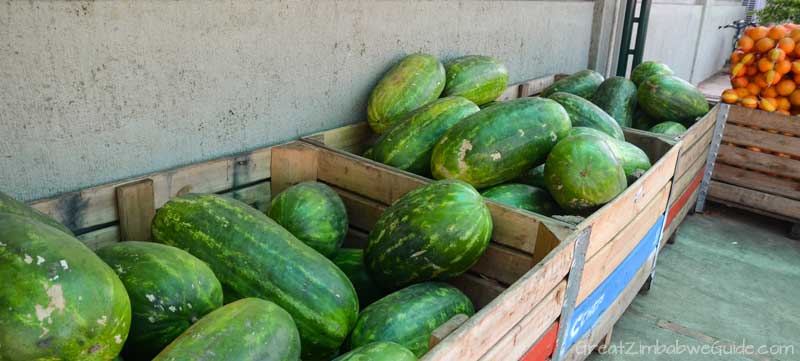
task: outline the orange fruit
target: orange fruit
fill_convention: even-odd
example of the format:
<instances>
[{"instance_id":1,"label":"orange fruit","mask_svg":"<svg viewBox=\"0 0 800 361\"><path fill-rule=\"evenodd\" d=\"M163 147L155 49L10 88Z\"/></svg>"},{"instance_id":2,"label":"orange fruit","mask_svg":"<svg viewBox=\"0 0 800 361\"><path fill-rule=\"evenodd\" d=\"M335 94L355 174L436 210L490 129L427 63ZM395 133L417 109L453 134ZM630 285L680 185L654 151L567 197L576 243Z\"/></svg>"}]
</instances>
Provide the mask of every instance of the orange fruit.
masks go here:
<instances>
[{"instance_id":1,"label":"orange fruit","mask_svg":"<svg viewBox=\"0 0 800 361\"><path fill-rule=\"evenodd\" d=\"M775 47L775 41L769 38L765 37L757 41L754 48L755 48L756 52L761 53L765 53Z\"/></svg>"},{"instance_id":2,"label":"orange fruit","mask_svg":"<svg viewBox=\"0 0 800 361\"><path fill-rule=\"evenodd\" d=\"M800 84L800 73L795 73L794 75L794 79L792 79L796 82L794 83Z\"/></svg>"},{"instance_id":3,"label":"orange fruit","mask_svg":"<svg viewBox=\"0 0 800 361\"><path fill-rule=\"evenodd\" d=\"M721 98L723 102L730 104L736 103L739 99L740 98L736 91L732 89L728 89L722 92Z\"/></svg>"},{"instance_id":4,"label":"orange fruit","mask_svg":"<svg viewBox=\"0 0 800 361\"><path fill-rule=\"evenodd\" d=\"M747 28L746 35L755 41L757 41L761 39L766 37L768 34L769 29L763 26L759 26L755 27Z\"/></svg>"},{"instance_id":5,"label":"orange fruit","mask_svg":"<svg viewBox=\"0 0 800 361\"><path fill-rule=\"evenodd\" d=\"M794 54L796 58L800 58L800 46L796 46L794 50Z\"/></svg>"},{"instance_id":6,"label":"orange fruit","mask_svg":"<svg viewBox=\"0 0 800 361\"><path fill-rule=\"evenodd\" d=\"M735 51L731 53L731 55L730 60L731 64L739 64L744 56L744 52L740 50L735 50Z\"/></svg>"},{"instance_id":7,"label":"orange fruit","mask_svg":"<svg viewBox=\"0 0 800 361\"><path fill-rule=\"evenodd\" d=\"M746 69L745 70L745 65L741 63L738 63L731 68L731 78L733 78L745 75Z\"/></svg>"},{"instance_id":8,"label":"orange fruit","mask_svg":"<svg viewBox=\"0 0 800 361\"><path fill-rule=\"evenodd\" d=\"M773 87L766 87L768 88L763 88L760 95L763 97L773 98L778 96L777 90Z\"/></svg>"},{"instance_id":9,"label":"orange fruit","mask_svg":"<svg viewBox=\"0 0 800 361\"><path fill-rule=\"evenodd\" d=\"M773 112L778 109L777 108L775 98L772 98L762 97L758 105L759 109L769 112Z\"/></svg>"},{"instance_id":10,"label":"orange fruit","mask_svg":"<svg viewBox=\"0 0 800 361\"><path fill-rule=\"evenodd\" d=\"M795 47L796 43L792 38L787 37L779 40L777 45L779 49L783 50L786 54L788 54L792 53Z\"/></svg>"},{"instance_id":11,"label":"orange fruit","mask_svg":"<svg viewBox=\"0 0 800 361\"><path fill-rule=\"evenodd\" d=\"M791 63L791 71L795 73L796 74L800 74L800 60L799 60Z\"/></svg>"},{"instance_id":12,"label":"orange fruit","mask_svg":"<svg viewBox=\"0 0 800 361\"><path fill-rule=\"evenodd\" d=\"M785 60L786 56L786 54L782 49L778 48L774 48L774 49L769 50L768 55L769 60L773 61L771 62L776 62L780 61Z\"/></svg>"},{"instance_id":13,"label":"orange fruit","mask_svg":"<svg viewBox=\"0 0 800 361\"><path fill-rule=\"evenodd\" d=\"M777 93L782 96L787 96L794 92L795 91L797 86L795 82L792 80L788 79L784 79L779 82L776 86Z\"/></svg>"},{"instance_id":14,"label":"orange fruit","mask_svg":"<svg viewBox=\"0 0 800 361\"><path fill-rule=\"evenodd\" d=\"M786 111L788 112L791 108L792 105L787 97L778 97L777 100L777 109Z\"/></svg>"},{"instance_id":15,"label":"orange fruit","mask_svg":"<svg viewBox=\"0 0 800 361\"><path fill-rule=\"evenodd\" d=\"M795 90L789 97L790 103L795 106L800 107L800 90Z\"/></svg>"},{"instance_id":16,"label":"orange fruit","mask_svg":"<svg viewBox=\"0 0 800 361\"><path fill-rule=\"evenodd\" d=\"M742 106L753 109L757 107L759 103L757 98L753 95L745 97L740 101Z\"/></svg>"},{"instance_id":17,"label":"orange fruit","mask_svg":"<svg viewBox=\"0 0 800 361\"><path fill-rule=\"evenodd\" d=\"M795 42L796 45L799 41L800 43L800 28L796 28L790 31L789 37Z\"/></svg>"},{"instance_id":18,"label":"orange fruit","mask_svg":"<svg viewBox=\"0 0 800 361\"><path fill-rule=\"evenodd\" d=\"M731 81L731 85L735 88L742 88L746 87L749 83L749 81L747 77L737 77L739 78L735 78Z\"/></svg>"},{"instance_id":19,"label":"orange fruit","mask_svg":"<svg viewBox=\"0 0 800 361\"><path fill-rule=\"evenodd\" d=\"M738 42L738 47L743 51L747 52L751 51L755 43L753 39L745 35L740 38Z\"/></svg>"},{"instance_id":20,"label":"orange fruit","mask_svg":"<svg viewBox=\"0 0 800 361\"><path fill-rule=\"evenodd\" d=\"M757 66L753 65L748 65L750 66L746 66L745 75L753 77L752 76L758 73L758 69Z\"/></svg>"},{"instance_id":21,"label":"orange fruit","mask_svg":"<svg viewBox=\"0 0 800 361\"><path fill-rule=\"evenodd\" d=\"M784 60L777 62L775 66L775 71L781 75L786 74L790 72L792 66L790 61L788 60Z\"/></svg>"},{"instance_id":22,"label":"orange fruit","mask_svg":"<svg viewBox=\"0 0 800 361\"><path fill-rule=\"evenodd\" d=\"M740 61L742 63L749 65L755 62L755 55L751 53L746 53L748 54L743 55Z\"/></svg>"},{"instance_id":23,"label":"orange fruit","mask_svg":"<svg viewBox=\"0 0 800 361\"><path fill-rule=\"evenodd\" d=\"M750 95L756 95L760 94L761 88L756 83L752 82L750 82L747 86L746 88L748 91Z\"/></svg>"},{"instance_id":24,"label":"orange fruit","mask_svg":"<svg viewBox=\"0 0 800 361\"><path fill-rule=\"evenodd\" d=\"M783 38L787 35L788 31L783 25L775 25L769 29L768 34L767 36L771 39L777 41Z\"/></svg>"},{"instance_id":25,"label":"orange fruit","mask_svg":"<svg viewBox=\"0 0 800 361\"><path fill-rule=\"evenodd\" d=\"M747 88L741 87L733 89L737 94L740 98L745 96L750 95L750 93Z\"/></svg>"},{"instance_id":26,"label":"orange fruit","mask_svg":"<svg viewBox=\"0 0 800 361\"><path fill-rule=\"evenodd\" d=\"M765 75L764 73L760 73L756 75L755 75L753 79L756 85L757 85L761 88L765 88L770 86L770 84L766 82Z\"/></svg>"},{"instance_id":27,"label":"orange fruit","mask_svg":"<svg viewBox=\"0 0 800 361\"><path fill-rule=\"evenodd\" d=\"M775 65L773 61L772 61L766 57L762 57L758 62L757 64L759 71L764 72L766 72L773 69Z\"/></svg>"},{"instance_id":28,"label":"orange fruit","mask_svg":"<svg viewBox=\"0 0 800 361\"><path fill-rule=\"evenodd\" d=\"M765 73L765 80L768 84L775 85L781 80L782 76L783 75L778 73L774 70L769 70L769 71Z\"/></svg>"}]
</instances>

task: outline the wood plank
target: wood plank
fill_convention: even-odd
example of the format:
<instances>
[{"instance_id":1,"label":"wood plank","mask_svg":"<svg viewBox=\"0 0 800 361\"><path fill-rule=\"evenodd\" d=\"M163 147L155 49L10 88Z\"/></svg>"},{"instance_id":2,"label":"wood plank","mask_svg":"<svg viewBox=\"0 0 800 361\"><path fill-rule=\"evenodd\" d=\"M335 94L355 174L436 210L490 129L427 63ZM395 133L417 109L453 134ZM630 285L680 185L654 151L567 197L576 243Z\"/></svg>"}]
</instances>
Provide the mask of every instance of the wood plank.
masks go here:
<instances>
[{"instance_id":1,"label":"wood plank","mask_svg":"<svg viewBox=\"0 0 800 361\"><path fill-rule=\"evenodd\" d=\"M686 174L689 169L698 159L703 159L704 162L707 158L707 157L713 135L713 130L709 130L703 135L690 147L683 143L682 144L682 148L675 171L675 180Z\"/></svg>"},{"instance_id":2,"label":"wood plank","mask_svg":"<svg viewBox=\"0 0 800 361\"><path fill-rule=\"evenodd\" d=\"M537 304L541 302L547 294L561 283L569 271L572 261L575 244L575 239L573 235L569 240L565 241L542 261L472 317L461 327L452 334L437 347L426 354L422 360L475 360L484 354L495 344Z\"/></svg>"},{"instance_id":3,"label":"wood plank","mask_svg":"<svg viewBox=\"0 0 800 361\"><path fill-rule=\"evenodd\" d=\"M791 199L800 200L800 181L777 177L770 176L765 174L731 166L717 162L711 178L726 183L736 185L770 194L786 197Z\"/></svg>"},{"instance_id":4,"label":"wood plank","mask_svg":"<svg viewBox=\"0 0 800 361\"><path fill-rule=\"evenodd\" d=\"M507 333L485 354L479 359L484 361L493 360L517 360L524 356L527 352L549 329L553 323L559 318L564 300L564 296L566 292L566 281L562 281L557 287L550 291L550 293Z\"/></svg>"},{"instance_id":5,"label":"wood plank","mask_svg":"<svg viewBox=\"0 0 800 361\"><path fill-rule=\"evenodd\" d=\"M717 159L717 163L723 163L741 168L768 173L772 173L782 176L800 180L800 161L776 156L764 153L756 152L743 148L722 144L720 148Z\"/></svg>"},{"instance_id":6,"label":"wood plank","mask_svg":"<svg viewBox=\"0 0 800 361\"><path fill-rule=\"evenodd\" d=\"M574 230L571 229L567 230L563 227L559 226L554 226L543 222L539 227L532 259L534 265L542 260L562 242L562 239L567 239L569 234Z\"/></svg>"},{"instance_id":7,"label":"wood plank","mask_svg":"<svg viewBox=\"0 0 800 361\"><path fill-rule=\"evenodd\" d=\"M271 173L271 194L276 195L285 189L293 185L306 181L313 181L317 180L318 165L319 161L318 148L312 146L302 142L294 142L274 147L272 152Z\"/></svg>"},{"instance_id":8,"label":"wood plank","mask_svg":"<svg viewBox=\"0 0 800 361\"><path fill-rule=\"evenodd\" d=\"M782 133L788 133L800 135L800 123L794 117L783 115L776 113L771 113L755 109L751 109L739 106L731 106L727 122L745 126L754 126L759 128L776 130Z\"/></svg>"},{"instance_id":9,"label":"wood plank","mask_svg":"<svg viewBox=\"0 0 800 361\"><path fill-rule=\"evenodd\" d=\"M520 97L519 92L519 84L513 84L509 86L504 90L504 92L495 100L498 101L504 101L518 98Z\"/></svg>"},{"instance_id":10,"label":"wood plank","mask_svg":"<svg viewBox=\"0 0 800 361\"><path fill-rule=\"evenodd\" d=\"M547 75L547 76L531 79L520 83L520 87L519 94L520 97L529 97L541 93L544 89L550 85L555 82L555 75Z\"/></svg>"},{"instance_id":11,"label":"wood plank","mask_svg":"<svg viewBox=\"0 0 800 361\"><path fill-rule=\"evenodd\" d=\"M720 106L717 104L712 107L709 112L694 124L685 132L678 137L685 145L688 148L695 144L707 131L712 130L715 126Z\"/></svg>"},{"instance_id":12,"label":"wood plank","mask_svg":"<svg viewBox=\"0 0 800 361\"><path fill-rule=\"evenodd\" d=\"M270 168L271 148L267 147L234 156L225 157L121 181L114 182L32 202L32 206L66 225L74 231L118 221L115 189L119 186L130 182L148 178L153 180L155 207L158 208L180 191L188 189L198 193L216 193L239 186L270 178Z\"/></svg>"},{"instance_id":13,"label":"wood plank","mask_svg":"<svg viewBox=\"0 0 800 361\"><path fill-rule=\"evenodd\" d=\"M645 152L651 161L660 159L665 154L672 148L678 144L678 141L662 137L663 135L630 128L624 128L624 134L626 141L634 144Z\"/></svg>"},{"instance_id":14,"label":"wood plank","mask_svg":"<svg viewBox=\"0 0 800 361\"><path fill-rule=\"evenodd\" d=\"M151 178L141 180L122 185L116 188L117 204L117 210L119 217L119 227L120 239L123 241L149 241L151 238L151 226L152 220L155 214L155 207L153 181Z\"/></svg>"},{"instance_id":15,"label":"wood plank","mask_svg":"<svg viewBox=\"0 0 800 361\"><path fill-rule=\"evenodd\" d=\"M457 314L450 319L446 322L435 329L431 334L429 341L429 349L431 349L437 345L456 329L462 325L469 317L465 314Z\"/></svg>"},{"instance_id":16,"label":"wood plank","mask_svg":"<svg viewBox=\"0 0 800 361\"><path fill-rule=\"evenodd\" d=\"M245 203L263 212L267 212L269 209L271 197L270 193L271 189L271 185L269 181L264 182L234 190L220 193L222 195L236 199Z\"/></svg>"},{"instance_id":17,"label":"wood plank","mask_svg":"<svg viewBox=\"0 0 800 361\"><path fill-rule=\"evenodd\" d=\"M339 195L345 205L347 212L349 222L352 226L367 232L371 230L374 225L387 207L386 205L374 201L365 197L359 195L334 186L333 188Z\"/></svg>"},{"instance_id":18,"label":"wood plank","mask_svg":"<svg viewBox=\"0 0 800 361\"><path fill-rule=\"evenodd\" d=\"M800 201L790 199L732 185L712 180L709 191L709 197L720 200L729 202L750 208L757 209L784 216L790 219L800 220Z\"/></svg>"},{"instance_id":19,"label":"wood plank","mask_svg":"<svg viewBox=\"0 0 800 361\"><path fill-rule=\"evenodd\" d=\"M617 235L601 249L593 255L587 254L587 259L581 279L576 304L580 304L604 281L610 276L647 234L662 214L669 194L670 186L668 183L659 193L650 206L645 208L642 212Z\"/></svg>"},{"instance_id":20,"label":"wood plank","mask_svg":"<svg viewBox=\"0 0 800 361\"><path fill-rule=\"evenodd\" d=\"M106 227L79 235L76 237L94 251L111 244L119 242L120 239L119 228L116 224L112 226Z\"/></svg>"},{"instance_id":21,"label":"wood plank","mask_svg":"<svg viewBox=\"0 0 800 361\"><path fill-rule=\"evenodd\" d=\"M577 361L586 359L596 347L604 336L613 330L613 327L638 294L642 286L648 278L654 259L652 255L639 270L625 289L607 310L603 313L595 324L593 328L577 341L564 354L563 361Z\"/></svg>"},{"instance_id":22,"label":"wood plank","mask_svg":"<svg viewBox=\"0 0 800 361\"><path fill-rule=\"evenodd\" d=\"M787 154L800 158L800 137L792 137L779 134L775 134L734 124L730 124L724 129L723 141L733 143L737 145L757 147L763 150ZM795 123L799 120L791 120Z\"/></svg>"},{"instance_id":23,"label":"wood plank","mask_svg":"<svg viewBox=\"0 0 800 361\"><path fill-rule=\"evenodd\" d=\"M483 309L487 305L502 294L507 288L496 281L490 280L468 272L447 281L447 282L460 290L468 296L477 310Z\"/></svg>"},{"instance_id":24,"label":"wood plank","mask_svg":"<svg viewBox=\"0 0 800 361\"><path fill-rule=\"evenodd\" d=\"M597 211L578 226L579 229L588 225L593 225L587 252L587 257L591 256L604 246L632 220L648 206L651 200L655 198L666 184L671 181L674 174L676 160L679 151L679 147L672 147L667 153L657 161L645 175L630 186L617 198ZM666 201L661 210L662 214L666 209Z\"/></svg>"},{"instance_id":25,"label":"wood plank","mask_svg":"<svg viewBox=\"0 0 800 361\"><path fill-rule=\"evenodd\" d=\"M695 161L683 175L679 177L676 175L673 183L672 192L668 205L669 208L686 190L698 176L698 174L704 171L707 160L707 157L698 157ZM699 177L702 181L702 176Z\"/></svg>"},{"instance_id":26,"label":"wood plank","mask_svg":"<svg viewBox=\"0 0 800 361\"><path fill-rule=\"evenodd\" d=\"M549 360L555 350L558 333L559 323L556 322L551 325L549 329L527 352L519 361L544 361Z\"/></svg>"},{"instance_id":27,"label":"wood plank","mask_svg":"<svg viewBox=\"0 0 800 361\"><path fill-rule=\"evenodd\" d=\"M690 211L692 209L695 207L697 199L699 195L699 188L694 190L688 200L680 209L677 214L669 225L665 227L665 229L663 233L662 240L659 245L659 250L663 249L667 242L674 234L683 222Z\"/></svg>"},{"instance_id":28,"label":"wood plank","mask_svg":"<svg viewBox=\"0 0 800 361\"><path fill-rule=\"evenodd\" d=\"M348 232L342 245L343 248L347 248L364 249L366 246L368 237L368 233L362 231L351 227L348 230Z\"/></svg>"}]
</instances>

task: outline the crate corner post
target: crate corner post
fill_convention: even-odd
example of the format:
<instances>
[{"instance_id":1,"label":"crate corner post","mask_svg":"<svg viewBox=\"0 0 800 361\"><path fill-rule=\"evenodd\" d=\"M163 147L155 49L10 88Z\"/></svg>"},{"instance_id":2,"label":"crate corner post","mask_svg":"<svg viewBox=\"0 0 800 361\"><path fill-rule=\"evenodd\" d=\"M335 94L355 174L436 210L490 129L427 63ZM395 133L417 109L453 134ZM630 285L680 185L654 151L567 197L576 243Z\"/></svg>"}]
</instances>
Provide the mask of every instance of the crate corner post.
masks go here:
<instances>
[{"instance_id":1,"label":"crate corner post","mask_svg":"<svg viewBox=\"0 0 800 361\"><path fill-rule=\"evenodd\" d=\"M287 188L298 183L305 181L313 181L317 180L317 173L319 161L318 149L313 145L299 141L296 141L273 147L270 166L271 172L271 196L275 196Z\"/></svg>"},{"instance_id":2,"label":"crate corner post","mask_svg":"<svg viewBox=\"0 0 800 361\"><path fill-rule=\"evenodd\" d=\"M151 238L151 224L155 214L155 207L154 184L153 180L149 178L140 180L118 186L115 190L118 216L119 216L119 229L121 241L149 241Z\"/></svg>"}]
</instances>

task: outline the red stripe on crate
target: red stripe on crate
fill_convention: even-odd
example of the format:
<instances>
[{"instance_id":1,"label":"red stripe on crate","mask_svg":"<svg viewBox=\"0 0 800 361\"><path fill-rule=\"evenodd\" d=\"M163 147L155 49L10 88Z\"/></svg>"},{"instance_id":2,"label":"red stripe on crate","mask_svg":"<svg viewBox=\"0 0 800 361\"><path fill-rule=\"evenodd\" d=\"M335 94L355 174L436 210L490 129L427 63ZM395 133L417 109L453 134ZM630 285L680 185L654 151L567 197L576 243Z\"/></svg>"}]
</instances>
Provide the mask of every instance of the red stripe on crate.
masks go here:
<instances>
[{"instance_id":1,"label":"red stripe on crate","mask_svg":"<svg viewBox=\"0 0 800 361\"><path fill-rule=\"evenodd\" d=\"M542 336L538 342L529 349L527 353L520 358L520 361L543 361L548 359L553 354L556 344L559 323L556 323Z\"/></svg>"},{"instance_id":2,"label":"red stripe on crate","mask_svg":"<svg viewBox=\"0 0 800 361\"><path fill-rule=\"evenodd\" d=\"M669 226L674 218L675 218L682 208L691 197L694 192L699 186L702 180L705 167L700 169L698 173L692 181L689 186L668 212L665 228Z\"/></svg>"}]
</instances>

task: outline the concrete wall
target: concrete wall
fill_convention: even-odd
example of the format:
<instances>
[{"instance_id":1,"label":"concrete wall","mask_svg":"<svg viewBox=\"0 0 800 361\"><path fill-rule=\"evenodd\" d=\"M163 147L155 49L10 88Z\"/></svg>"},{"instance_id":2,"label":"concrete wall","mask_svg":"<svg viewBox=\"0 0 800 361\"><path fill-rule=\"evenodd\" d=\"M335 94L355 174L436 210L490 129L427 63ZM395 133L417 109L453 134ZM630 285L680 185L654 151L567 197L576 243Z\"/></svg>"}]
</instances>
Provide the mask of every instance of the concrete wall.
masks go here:
<instances>
[{"instance_id":1,"label":"concrete wall","mask_svg":"<svg viewBox=\"0 0 800 361\"><path fill-rule=\"evenodd\" d=\"M694 70L691 77L691 82L698 83L706 79L720 70L730 55L732 50L731 46L732 40L735 30L731 29L720 30L718 27L728 24L735 20L744 18L746 10L743 6L726 2L716 3L710 9L709 16L702 30L697 54L694 66Z\"/></svg>"},{"instance_id":2,"label":"concrete wall","mask_svg":"<svg viewBox=\"0 0 800 361\"><path fill-rule=\"evenodd\" d=\"M575 71L587 67L593 8L593 2L481 1L418 2L414 1L283 1L261 2L242 0L228 3L191 1L166 2L158 1L75 2L63 1L12 1L0 3L0 189L25 201L281 142L305 134L362 120L368 93L381 74L404 54L422 50L444 58L473 53L490 54L506 61L513 82L549 73Z\"/></svg>"}]
</instances>

